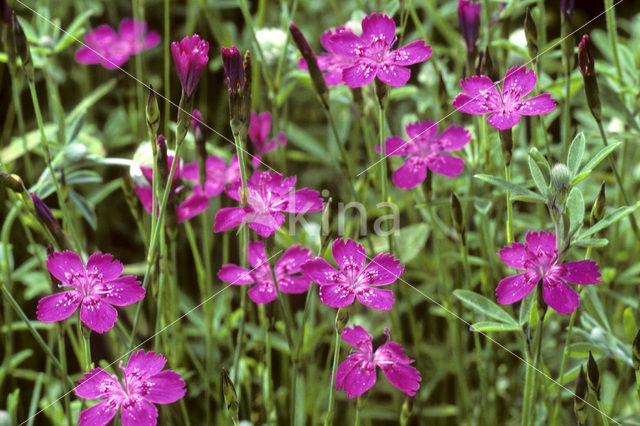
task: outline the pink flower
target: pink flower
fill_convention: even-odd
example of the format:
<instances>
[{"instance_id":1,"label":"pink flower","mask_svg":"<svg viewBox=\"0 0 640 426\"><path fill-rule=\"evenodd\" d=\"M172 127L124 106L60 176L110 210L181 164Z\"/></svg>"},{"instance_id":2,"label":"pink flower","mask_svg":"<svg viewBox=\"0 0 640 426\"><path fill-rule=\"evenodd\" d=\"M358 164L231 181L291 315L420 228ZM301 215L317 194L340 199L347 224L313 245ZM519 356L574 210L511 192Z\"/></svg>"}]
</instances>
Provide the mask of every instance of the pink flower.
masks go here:
<instances>
[{"instance_id":1,"label":"pink flower","mask_svg":"<svg viewBox=\"0 0 640 426\"><path fill-rule=\"evenodd\" d=\"M514 242L511 247L506 247L498 253L504 264L517 269L527 270L527 272L505 278L501 280L496 290L497 301L502 304L509 304L519 301L528 295L542 279L542 291L544 301L557 312L564 314L571 314L579 304L578 294L570 288L567 282L577 284L591 284L600 283L599 279L600 275L596 262L588 260L558 264L558 252L556 244L556 236L550 232L527 232L525 244Z\"/></svg>"},{"instance_id":2,"label":"pink flower","mask_svg":"<svg viewBox=\"0 0 640 426\"><path fill-rule=\"evenodd\" d=\"M492 126L500 130L510 129L520 121L522 115L528 116L551 113L555 108L555 101L548 92L528 99L522 99L535 88L537 78L533 68L528 73L525 66L511 68L506 72L501 92L496 88L490 78L484 75L474 76L461 80L460 84L464 92L457 95L453 102L453 106L458 110L469 114L480 115L491 113L487 120Z\"/></svg>"},{"instance_id":3,"label":"pink flower","mask_svg":"<svg viewBox=\"0 0 640 426\"><path fill-rule=\"evenodd\" d=\"M480 26L481 4L468 0L459 0L458 5L458 16L461 29L465 41L467 52L471 52L475 49Z\"/></svg>"},{"instance_id":4,"label":"pink flower","mask_svg":"<svg viewBox=\"0 0 640 426\"><path fill-rule=\"evenodd\" d=\"M464 161L460 158L451 156L442 152L462 149L471 139L471 134L461 126L450 126L441 135L437 137L438 125L434 122L424 121L408 124L405 128L409 141L397 136L392 136L385 141L385 151L388 156L405 156L407 162L393 173L392 178L398 188L405 189L413 188L424 181L427 167L432 171L450 177L456 177L461 173L464 167ZM375 148L380 153L380 144Z\"/></svg>"},{"instance_id":5,"label":"pink flower","mask_svg":"<svg viewBox=\"0 0 640 426\"><path fill-rule=\"evenodd\" d=\"M284 213L304 213L322 210L323 203L317 191L304 188L291 193L296 181L296 177L283 178L280 174L269 171L256 171L247 183L248 195L248 205L243 207L228 207L220 209L215 217L214 232L225 231L246 222L250 222L248 226L261 236L266 238L276 232L285 221ZM238 201L242 200L240 196L241 185L235 193L229 191L228 195Z\"/></svg>"},{"instance_id":6,"label":"pink flower","mask_svg":"<svg viewBox=\"0 0 640 426\"><path fill-rule=\"evenodd\" d=\"M352 328L345 328L341 335L343 340L356 347L341 365L337 367L335 385L337 390L343 389L349 398L358 397L371 388L376 383L376 365L380 367L391 384L409 396L414 396L420 385L421 378L418 370L409 364L415 362L404 354L401 345L390 340L389 327L384 328L388 340L374 352L372 348L372 337L363 327L356 325Z\"/></svg>"},{"instance_id":7,"label":"pink flower","mask_svg":"<svg viewBox=\"0 0 640 426\"><path fill-rule=\"evenodd\" d=\"M250 140L256 148L256 154L253 158L253 164L254 168L258 168L261 161L261 155L272 151L279 146L284 146L286 143L286 138L284 132L280 132L277 141L275 137L269 140L269 135L271 127L272 118L271 113L267 112L260 113L252 112L248 135Z\"/></svg>"},{"instance_id":8,"label":"pink flower","mask_svg":"<svg viewBox=\"0 0 640 426\"><path fill-rule=\"evenodd\" d=\"M251 271L239 266L232 264L223 265L217 275L222 281L236 285L246 285L256 283L248 292L249 297L257 304L269 303L278 297L277 291L288 293L304 293L310 287L310 281L300 274L302 265L313 258L311 251L298 245L288 248L275 265L274 273L277 284L277 290L274 284L271 270L265 252L262 240L248 243L248 260L253 270Z\"/></svg>"},{"instance_id":9,"label":"pink flower","mask_svg":"<svg viewBox=\"0 0 640 426\"><path fill-rule=\"evenodd\" d=\"M160 37L158 33L154 31L147 33L147 24L143 21L134 20L130 18L126 18L121 21L118 34L109 25L105 24L98 26L95 30L85 34L85 42L86 46L81 47L75 54L75 58L78 63L85 64L101 64L104 68L111 69L118 68L128 61L130 55L134 55L145 49L150 49L155 46L160 42Z\"/></svg>"},{"instance_id":10,"label":"pink flower","mask_svg":"<svg viewBox=\"0 0 640 426\"><path fill-rule=\"evenodd\" d=\"M303 274L311 280L320 285L319 292L321 301L329 307L338 308L351 305L356 297L363 304L374 309L383 310L391 310L394 300L392 290L376 288L380 286L391 284L399 279L405 267L399 265L400 261L395 259L390 253L380 253L365 267L367 257L363 246L349 239L336 239L331 246L334 259L341 271L335 269L325 260L319 257L306 263L302 268Z\"/></svg>"},{"instance_id":11,"label":"pink flower","mask_svg":"<svg viewBox=\"0 0 640 426\"><path fill-rule=\"evenodd\" d=\"M172 54L176 67L177 73L183 89L187 96L191 96L195 91L198 85L200 79L209 59L208 57L209 43L200 39L199 35L195 34L190 38L186 37L179 42L172 42L171 47Z\"/></svg>"},{"instance_id":12,"label":"pink flower","mask_svg":"<svg viewBox=\"0 0 640 426\"><path fill-rule=\"evenodd\" d=\"M182 174L180 161L178 160L169 196L178 199L185 199L176 206L177 219L179 223L190 219L206 210L209 206L207 195L202 193L202 189L200 185L194 185L192 188L193 192L189 195L184 195L189 189L182 183ZM141 166L140 168L144 177L145 177L149 185L143 186L136 185L135 190L143 206L148 213L152 215L153 201L152 185L153 179L153 168ZM168 167L171 169L174 157L169 155L168 160ZM195 176L197 180L197 164L196 166ZM159 209L160 200L157 200ZM160 198L162 191L161 189L159 197ZM189 176L193 176L190 172ZM207 187L205 184L205 192Z\"/></svg>"},{"instance_id":13,"label":"pink flower","mask_svg":"<svg viewBox=\"0 0 640 426\"><path fill-rule=\"evenodd\" d=\"M112 328L117 320L117 310L111 305L122 306L130 305L143 299L145 294L140 282L133 275L120 276L123 271L123 265L109 254L95 253L89 257L86 268L78 255L70 251L65 251L61 253L57 252L47 258L47 267L50 273L61 282L58 287L71 287L73 290L55 294L40 299L37 309L37 317L40 321L47 322L61 321L71 316L81 304L80 318L89 328L98 333L102 333Z\"/></svg>"},{"instance_id":14,"label":"pink flower","mask_svg":"<svg viewBox=\"0 0 640 426\"><path fill-rule=\"evenodd\" d=\"M341 26L335 29L335 33L329 30L322 34L320 41L322 45L327 52L317 57L318 66L321 71L327 71L324 75L325 81L327 86L336 86L343 82L343 70L354 65L354 58L350 55L344 55L335 51L331 42L331 38L334 34L338 34L342 32L347 32L352 33L351 30ZM298 63L298 69L307 70L308 66L305 60L301 57Z\"/></svg>"},{"instance_id":15,"label":"pink flower","mask_svg":"<svg viewBox=\"0 0 640 426\"><path fill-rule=\"evenodd\" d=\"M223 159L216 156L209 156L206 160L206 166L205 197L210 198L220 194L223 190L228 194L236 192L241 185L239 163L236 155L231 161L227 167ZM186 164L182 170L181 177L188 180L199 182L199 171L197 161Z\"/></svg>"},{"instance_id":16,"label":"pink flower","mask_svg":"<svg viewBox=\"0 0 640 426\"><path fill-rule=\"evenodd\" d=\"M116 375L111 374L100 368L94 368L81 379L75 391L79 397L87 399L104 399L90 408L80 413L79 426L102 426L110 422L115 416L120 407L122 426L153 426L157 424L158 411L154 404L169 404L181 399L186 393L185 383L179 374L171 370L163 370L166 360L163 356L152 351L146 353L141 350L132 354L125 368L120 364L124 378L122 387Z\"/></svg>"},{"instance_id":17,"label":"pink flower","mask_svg":"<svg viewBox=\"0 0 640 426\"><path fill-rule=\"evenodd\" d=\"M393 19L386 15L373 13L362 20L362 35L358 36L350 31L340 31L329 38L333 53L354 58L354 64L343 71L343 82L350 87L361 87L373 81L376 76L383 82L392 86L404 86L410 78L410 71L406 66L425 61L431 56L432 49L421 39L394 51L389 51L396 40L395 32L396 27Z\"/></svg>"},{"instance_id":18,"label":"pink flower","mask_svg":"<svg viewBox=\"0 0 640 426\"><path fill-rule=\"evenodd\" d=\"M245 82L243 59L235 45L230 48L221 47L224 70L225 72L225 82L229 91L235 93L244 88Z\"/></svg>"}]
</instances>

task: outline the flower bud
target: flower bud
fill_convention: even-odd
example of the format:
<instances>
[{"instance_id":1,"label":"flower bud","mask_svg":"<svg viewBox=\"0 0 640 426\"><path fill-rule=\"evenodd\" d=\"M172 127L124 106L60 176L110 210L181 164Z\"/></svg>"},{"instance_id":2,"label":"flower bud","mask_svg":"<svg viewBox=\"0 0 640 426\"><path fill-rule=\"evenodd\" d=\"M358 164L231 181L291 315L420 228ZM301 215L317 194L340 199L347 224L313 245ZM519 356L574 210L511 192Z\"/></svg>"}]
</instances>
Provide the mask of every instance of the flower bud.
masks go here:
<instances>
[{"instance_id":1,"label":"flower bud","mask_svg":"<svg viewBox=\"0 0 640 426\"><path fill-rule=\"evenodd\" d=\"M7 0L0 0L0 19L3 23L5 25L10 28L11 28L12 24L12 20L11 16L12 12Z\"/></svg>"},{"instance_id":2,"label":"flower bud","mask_svg":"<svg viewBox=\"0 0 640 426\"><path fill-rule=\"evenodd\" d=\"M33 63L31 59L30 48L24 31L14 11L12 11L12 23L15 48L17 53L21 59L23 69L29 81L33 81L34 75Z\"/></svg>"},{"instance_id":3,"label":"flower bud","mask_svg":"<svg viewBox=\"0 0 640 426\"><path fill-rule=\"evenodd\" d=\"M600 401L600 386L601 386L598 366L595 360L592 355L592 351L589 351L587 366L587 374L588 384L590 389L595 395L597 400Z\"/></svg>"},{"instance_id":4,"label":"flower bud","mask_svg":"<svg viewBox=\"0 0 640 426\"><path fill-rule=\"evenodd\" d=\"M328 90L324 76L319 68L315 53L302 33L295 24L291 21L289 29L295 44L306 62L314 89L318 95L325 109L329 109L329 105Z\"/></svg>"},{"instance_id":5,"label":"flower bud","mask_svg":"<svg viewBox=\"0 0 640 426\"><path fill-rule=\"evenodd\" d=\"M234 385L229 376L228 372L223 367L222 372L222 385L224 401L230 416L233 424L238 424L238 419L239 405L237 393Z\"/></svg>"},{"instance_id":6,"label":"flower bud","mask_svg":"<svg viewBox=\"0 0 640 426\"><path fill-rule=\"evenodd\" d=\"M479 32L481 13L481 4L468 0L459 0L458 5L458 18L468 54L475 50Z\"/></svg>"},{"instance_id":7,"label":"flower bud","mask_svg":"<svg viewBox=\"0 0 640 426\"><path fill-rule=\"evenodd\" d=\"M592 226L604 217L604 214L606 205L605 182L603 181L599 192L593 205L591 212L590 218L590 222L591 226Z\"/></svg>"},{"instance_id":8,"label":"flower bud","mask_svg":"<svg viewBox=\"0 0 640 426\"><path fill-rule=\"evenodd\" d=\"M146 110L146 119L151 139L153 140L157 134L159 128L160 120L160 116L158 104L154 89L150 83L149 85L149 93L147 101Z\"/></svg>"},{"instance_id":9,"label":"flower bud","mask_svg":"<svg viewBox=\"0 0 640 426\"><path fill-rule=\"evenodd\" d=\"M167 147L166 143L165 138L161 133L157 139L158 154L157 159L157 168L159 179L161 183L160 188L164 189L164 187L168 182L169 172Z\"/></svg>"},{"instance_id":10,"label":"flower bud","mask_svg":"<svg viewBox=\"0 0 640 426\"><path fill-rule=\"evenodd\" d=\"M633 366L635 370L639 370L640 368L640 330L639 330L634 339L632 345L632 358Z\"/></svg>"},{"instance_id":11,"label":"flower bud","mask_svg":"<svg viewBox=\"0 0 640 426\"><path fill-rule=\"evenodd\" d=\"M560 7L561 19L564 21L571 21L573 17L574 5L574 0L561 0L560 3Z\"/></svg>"},{"instance_id":12,"label":"flower bud","mask_svg":"<svg viewBox=\"0 0 640 426\"><path fill-rule=\"evenodd\" d=\"M241 104L239 120L242 124L242 128L245 133L242 137L246 137L246 132L248 128L248 124L250 120L250 116L252 104L251 91L252 93L252 57L250 51L246 50L243 59L243 64L245 76L245 85L242 91L241 98Z\"/></svg>"},{"instance_id":13,"label":"flower bud","mask_svg":"<svg viewBox=\"0 0 640 426\"><path fill-rule=\"evenodd\" d=\"M527 47L529 52L530 58L535 58L538 52L537 37L537 30L535 22L532 17L530 11L529 5L526 9L524 23L524 30L527 43Z\"/></svg>"},{"instance_id":14,"label":"flower bud","mask_svg":"<svg viewBox=\"0 0 640 426\"><path fill-rule=\"evenodd\" d=\"M576 381L576 385L574 395L574 411L578 420L578 424L581 425L585 423L587 416L586 401L588 390L587 379L582 366L581 366L579 374Z\"/></svg>"},{"instance_id":15,"label":"flower bud","mask_svg":"<svg viewBox=\"0 0 640 426\"><path fill-rule=\"evenodd\" d=\"M451 213L452 221L460 237L462 244L466 246L466 234L465 230L464 217L462 207L458 198L455 193L456 192L451 191L451 196L450 200L451 208Z\"/></svg>"},{"instance_id":16,"label":"flower bud","mask_svg":"<svg viewBox=\"0 0 640 426\"><path fill-rule=\"evenodd\" d=\"M594 118L599 122L601 119L601 106L599 96L599 90L595 70L595 63L591 48L590 40L588 35L584 35L578 46L578 62L580 71L583 76L585 93L588 105Z\"/></svg>"},{"instance_id":17,"label":"flower bud","mask_svg":"<svg viewBox=\"0 0 640 426\"><path fill-rule=\"evenodd\" d=\"M0 185L12 190L17 193L20 193L25 191L23 183L21 179L18 175L14 174L9 174L4 172L0 172Z\"/></svg>"},{"instance_id":18,"label":"flower bud","mask_svg":"<svg viewBox=\"0 0 640 426\"><path fill-rule=\"evenodd\" d=\"M171 47L171 51L182 88L187 97L191 97L197 88L200 79L209 59L208 55L209 45L207 41L200 39L199 35L195 34L191 37L185 37L179 42L172 42Z\"/></svg>"},{"instance_id":19,"label":"flower bud","mask_svg":"<svg viewBox=\"0 0 640 426\"><path fill-rule=\"evenodd\" d=\"M571 172L566 165L559 163L552 168L551 173L551 181L552 189L558 192L568 192L571 188L572 175Z\"/></svg>"},{"instance_id":20,"label":"flower bud","mask_svg":"<svg viewBox=\"0 0 640 426\"><path fill-rule=\"evenodd\" d=\"M229 92L238 93L245 86L245 76L243 62L242 58L238 50L234 45L230 48L222 47L221 50L225 76L225 84L227 85Z\"/></svg>"},{"instance_id":21,"label":"flower bud","mask_svg":"<svg viewBox=\"0 0 640 426\"><path fill-rule=\"evenodd\" d=\"M512 155L513 142L512 133L512 129L507 129L505 130L499 130L499 135L501 143L503 157L505 162L505 166L509 167L511 161Z\"/></svg>"}]
</instances>

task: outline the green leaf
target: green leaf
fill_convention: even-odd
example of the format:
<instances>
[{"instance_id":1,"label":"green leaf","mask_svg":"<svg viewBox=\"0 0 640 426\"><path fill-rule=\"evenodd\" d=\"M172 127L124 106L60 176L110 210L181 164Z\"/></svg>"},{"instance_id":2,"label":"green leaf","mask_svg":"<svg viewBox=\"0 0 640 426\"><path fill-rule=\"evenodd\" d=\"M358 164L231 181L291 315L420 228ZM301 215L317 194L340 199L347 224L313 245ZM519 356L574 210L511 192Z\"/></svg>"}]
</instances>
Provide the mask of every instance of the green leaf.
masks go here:
<instances>
[{"instance_id":1,"label":"green leaf","mask_svg":"<svg viewBox=\"0 0 640 426\"><path fill-rule=\"evenodd\" d=\"M607 316L601 303L595 288L591 285L587 285L582 292L583 298L582 296L581 301L586 309L597 322L605 329L610 332L611 328Z\"/></svg>"},{"instance_id":2,"label":"green leaf","mask_svg":"<svg viewBox=\"0 0 640 426\"><path fill-rule=\"evenodd\" d=\"M571 143L568 151L567 160L567 165L573 176L575 176L579 168L584 154L585 148L585 137L583 133L579 132L575 137Z\"/></svg>"},{"instance_id":3,"label":"green leaf","mask_svg":"<svg viewBox=\"0 0 640 426\"><path fill-rule=\"evenodd\" d=\"M94 209L81 195L74 191L70 189L69 192L70 199L74 202L80 211L82 215L87 221L91 227L95 231L97 228L97 218Z\"/></svg>"},{"instance_id":4,"label":"green leaf","mask_svg":"<svg viewBox=\"0 0 640 426\"><path fill-rule=\"evenodd\" d=\"M497 177L484 174L478 174L473 177L503 188L506 190L511 191L513 199L517 199L525 201L536 202L546 202L546 198L530 190Z\"/></svg>"},{"instance_id":5,"label":"green leaf","mask_svg":"<svg viewBox=\"0 0 640 426\"><path fill-rule=\"evenodd\" d=\"M632 309L628 307L623 311L623 320L624 326L628 341L632 341L634 338L638 330L638 326L637 326L634 318Z\"/></svg>"},{"instance_id":6,"label":"green leaf","mask_svg":"<svg viewBox=\"0 0 640 426\"><path fill-rule=\"evenodd\" d=\"M567 199L566 204L569 211L569 221L570 225L569 230L569 235L571 235L580 228L583 224L585 212L585 205L583 196L581 191L577 187L573 187Z\"/></svg>"},{"instance_id":7,"label":"green leaf","mask_svg":"<svg viewBox=\"0 0 640 426\"><path fill-rule=\"evenodd\" d=\"M597 165L602 161L614 150L622 143L618 142L606 146L597 153L580 171L577 175L575 175L571 183L572 187L578 183L588 176Z\"/></svg>"},{"instance_id":8,"label":"green leaf","mask_svg":"<svg viewBox=\"0 0 640 426\"><path fill-rule=\"evenodd\" d=\"M453 292L454 296L458 298L464 304L477 312L492 318L502 323L511 325L519 328L518 322L513 318L502 308L498 304L483 296L474 292L468 290L458 289Z\"/></svg>"},{"instance_id":9,"label":"green leaf","mask_svg":"<svg viewBox=\"0 0 640 426\"><path fill-rule=\"evenodd\" d=\"M86 117L86 109L72 122L69 131L67 138L67 144L74 141L77 137L80 131L84 125Z\"/></svg>"},{"instance_id":10,"label":"green leaf","mask_svg":"<svg viewBox=\"0 0 640 426\"><path fill-rule=\"evenodd\" d=\"M520 303L518 323L522 326L529 321L531 309L533 305L534 297L525 297Z\"/></svg>"},{"instance_id":11,"label":"green leaf","mask_svg":"<svg viewBox=\"0 0 640 426\"><path fill-rule=\"evenodd\" d=\"M632 206L624 206L620 207L609 214L592 226L581 233L577 240L581 240L602 230L608 227L619 220L635 211L640 206L640 202L639 202Z\"/></svg>"},{"instance_id":12,"label":"green leaf","mask_svg":"<svg viewBox=\"0 0 640 426\"><path fill-rule=\"evenodd\" d=\"M54 52L58 53L64 49L82 36L84 32L82 25L94 14L94 10L90 9L84 12L75 18L69 26L65 31L60 39L54 48Z\"/></svg>"},{"instance_id":13,"label":"green leaf","mask_svg":"<svg viewBox=\"0 0 640 426\"><path fill-rule=\"evenodd\" d=\"M506 324L501 322L485 321L481 321L475 323L471 325L473 331L480 332L503 331L510 331L519 330L520 326L516 324Z\"/></svg>"},{"instance_id":14,"label":"green leaf","mask_svg":"<svg viewBox=\"0 0 640 426\"><path fill-rule=\"evenodd\" d=\"M586 248L590 247L594 248L607 246L610 240L603 238L583 238L585 239L580 239L574 240L574 244L580 247Z\"/></svg>"},{"instance_id":15,"label":"green leaf","mask_svg":"<svg viewBox=\"0 0 640 426\"><path fill-rule=\"evenodd\" d=\"M394 236L396 243L397 253L402 263L405 264L409 262L416 257L423 248L426 242L430 232L430 227L425 223L420 223L401 228L399 231L399 235Z\"/></svg>"},{"instance_id":16,"label":"green leaf","mask_svg":"<svg viewBox=\"0 0 640 426\"><path fill-rule=\"evenodd\" d=\"M539 166L543 166L547 173L548 174L550 174L551 168L550 164L548 162L544 156L540 152L537 148L533 147L529 150L529 154L536 162Z\"/></svg>"},{"instance_id":17,"label":"green leaf","mask_svg":"<svg viewBox=\"0 0 640 426\"><path fill-rule=\"evenodd\" d=\"M531 155L528 159L529 168L535 184L538 190L541 195L546 196L548 189L548 185L540 169Z\"/></svg>"}]
</instances>

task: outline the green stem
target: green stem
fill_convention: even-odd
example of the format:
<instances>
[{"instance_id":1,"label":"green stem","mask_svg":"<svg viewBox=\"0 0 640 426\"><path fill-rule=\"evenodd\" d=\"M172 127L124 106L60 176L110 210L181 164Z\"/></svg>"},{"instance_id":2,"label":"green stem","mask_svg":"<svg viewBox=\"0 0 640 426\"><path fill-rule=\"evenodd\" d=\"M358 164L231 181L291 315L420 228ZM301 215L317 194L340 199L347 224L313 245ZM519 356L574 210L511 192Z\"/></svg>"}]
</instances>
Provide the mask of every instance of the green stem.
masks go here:
<instances>
[{"instance_id":1,"label":"green stem","mask_svg":"<svg viewBox=\"0 0 640 426\"><path fill-rule=\"evenodd\" d=\"M539 326L536 333L535 352L533 364L527 360L527 370L525 378L525 395L523 399L523 412L521 422L521 426L528 426L533 417L531 413L534 409L534 404L536 397L536 375L539 369L539 364L541 356L542 336L543 331L544 313L539 319Z\"/></svg>"},{"instance_id":2,"label":"green stem","mask_svg":"<svg viewBox=\"0 0 640 426\"><path fill-rule=\"evenodd\" d=\"M57 327L60 334L58 337L58 347L61 366L62 368L61 372L62 376L63 388L63 399L66 424L71 425L70 419L71 417L70 401L69 396L69 390L65 384L65 380L70 381L67 368L64 325L62 323ZM71 386L73 387L73 383Z\"/></svg>"},{"instance_id":3,"label":"green stem","mask_svg":"<svg viewBox=\"0 0 640 426\"><path fill-rule=\"evenodd\" d=\"M267 421L268 424L278 424L277 419L277 412L275 402L275 396L272 387L272 374L273 370L272 366L271 345L271 337L270 333L269 320L266 315L264 305L259 305L259 314L261 323L265 337L265 353L266 369L265 373L266 375L263 379L265 397L266 401Z\"/></svg>"},{"instance_id":4,"label":"green stem","mask_svg":"<svg viewBox=\"0 0 640 426\"><path fill-rule=\"evenodd\" d=\"M507 216L505 232L506 232L506 241L513 241L512 234L512 214L511 191L507 190L506 196L507 210ZM511 182L511 178L510 165L505 165L505 178L507 182Z\"/></svg>"},{"instance_id":5,"label":"green stem","mask_svg":"<svg viewBox=\"0 0 640 426\"><path fill-rule=\"evenodd\" d=\"M347 179L352 196L356 199L358 198L353 180L353 170L350 158L340 138L334 118L332 113L328 108L324 108L326 114L334 137L335 142L339 149L341 156L343 165L342 170L343 173Z\"/></svg>"},{"instance_id":6,"label":"green stem","mask_svg":"<svg viewBox=\"0 0 640 426\"><path fill-rule=\"evenodd\" d=\"M356 409L354 422L354 426L359 426L360 420L361 399L361 398L362 397L357 397L356 400Z\"/></svg>"},{"instance_id":7,"label":"green stem","mask_svg":"<svg viewBox=\"0 0 640 426\"><path fill-rule=\"evenodd\" d=\"M327 412L325 419L324 426L328 426L333 424L334 414L334 392L337 368L340 349L340 335L336 328L335 332L334 351L332 365L332 370L330 386L329 393L329 402Z\"/></svg>"},{"instance_id":8,"label":"green stem","mask_svg":"<svg viewBox=\"0 0 640 426\"><path fill-rule=\"evenodd\" d=\"M380 160L380 175L381 197L382 202L387 202L387 172L386 153L386 149L384 141L384 108L379 103L379 141L381 149Z\"/></svg>"},{"instance_id":9,"label":"green stem","mask_svg":"<svg viewBox=\"0 0 640 426\"><path fill-rule=\"evenodd\" d=\"M599 400L597 398L595 401L595 408L599 413L600 414L603 426L609 426L609 418L602 408L602 407Z\"/></svg>"},{"instance_id":10,"label":"green stem","mask_svg":"<svg viewBox=\"0 0 640 426\"><path fill-rule=\"evenodd\" d=\"M613 0L604 0L605 5L607 28L611 45L612 52L617 73L619 81L622 84L624 81L621 64L619 56L618 45L618 39L616 27L614 9L613 4ZM624 104L625 102L625 96L624 92L621 92L621 97Z\"/></svg>"},{"instance_id":11,"label":"green stem","mask_svg":"<svg viewBox=\"0 0 640 426\"><path fill-rule=\"evenodd\" d=\"M240 307L241 315L237 338L234 353L234 357L232 371L233 383L237 383L240 358L244 332L245 327L246 311L246 302L247 296L244 290L241 294L241 300Z\"/></svg>"},{"instance_id":12,"label":"green stem","mask_svg":"<svg viewBox=\"0 0 640 426\"><path fill-rule=\"evenodd\" d=\"M163 67L164 81L164 94L165 98L164 107L164 134L167 135L170 133L169 122L171 103L165 100L171 99L170 86L170 71L171 67L170 56L170 0L164 0L164 32L163 55L164 63Z\"/></svg>"}]
</instances>

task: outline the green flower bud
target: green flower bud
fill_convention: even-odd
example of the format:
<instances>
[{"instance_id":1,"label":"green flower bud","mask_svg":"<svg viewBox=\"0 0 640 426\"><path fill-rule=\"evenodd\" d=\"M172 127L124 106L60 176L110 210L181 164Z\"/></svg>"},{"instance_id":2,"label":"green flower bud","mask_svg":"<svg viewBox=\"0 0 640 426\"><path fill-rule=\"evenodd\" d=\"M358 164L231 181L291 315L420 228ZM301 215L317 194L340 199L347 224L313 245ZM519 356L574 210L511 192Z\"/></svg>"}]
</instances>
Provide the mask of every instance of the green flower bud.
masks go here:
<instances>
[{"instance_id":1,"label":"green flower bud","mask_svg":"<svg viewBox=\"0 0 640 426\"><path fill-rule=\"evenodd\" d=\"M350 317L350 308L348 305L347 307L339 308L336 315L335 324L336 333L341 334L348 322Z\"/></svg>"},{"instance_id":2,"label":"green flower bud","mask_svg":"<svg viewBox=\"0 0 640 426\"><path fill-rule=\"evenodd\" d=\"M404 403L403 403L401 412L400 421L401 426L406 426L408 423L412 413L413 409L413 398L411 397L406 397Z\"/></svg>"},{"instance_id":3,"label":"green flower bud","mask_svg":"<svg viewBox=\"0 0 640 426\"><path fill-rule=\"evenodd\" d=\"M592 226L604 217L605 209L606 205L605 182L603 181L599 192L594 203L591 211L590 220L591 226Z\"/></svg>"},{"instance_id":4,"label":"green flower bud","mask_svg":"<svg viewBox=\"0 0 640 426\"><path fill-rule=\"evenodd\" d=\"M590 390L595 394L597 400L600 401L600 386L601 386L598 366L595 360L592 355L592 351L589 351L587 366L587 377Z\"/></svg>"},{"instance_id":5,"label":"green flower bud","mask_svg":"<svg viewBox=\"0 0 640 426\"><path fill-rule=\"evenodd\" d=\"M526 9L524 23L524 30L527 43L527 47L529 52L530 58L535 58L538 52L537 37L537 29L534 21L532 17L530 12L531 10L529 6Z\"/></svg>"},{"instance_id":6,"label":"green flower bud","mask_svg":"<svg viewBox=\"0 0 640 426\"><path fill-rule=\"evenodd\" d=\"M29 81L33 81L34 77L34 70L30 52L30 48L24 31L14 11L12 11L12 23L15 48L22 61L22 66Z\"/></svg>"},{"instance_id":7,"label":"green flower bud","mask_svg":"<svg viewBox=\"0 0 640 426\"><path fill-rule=\"evenodd\" d=\"M21 179L18 175L14 174L10 174L2 172L0 172L0 185L12 190L17 193L21 193L25 191L23 183Z\"/></svg>"},{"instance_id":8,"label":"green flower bud","mask_svg":"<svg viewBox=\"0 0 640 426\"><path fill-rule=\"evenodd\" d=\"M551 171L551 188L553 192L556 196L556 198L562 198L566 199L571 189L572 176L571 172L566 165L559 163L554 166Z\"/></svg>"},{"instance_id":9,"label":"green flower bud","mask_svg":"<svg viewBox=\"0 0 640 426\"><path fill-rule=\"evenodd\" d=\"M595 63L591 48L590 40L588 35L584 35L578 46L578 62L580 71L583 76L585 92L588 104L592 114L597 121L601 121L601 106L599 96L599 92L597 80L595 72Z\"/></svg>"},{"instance_id":10,"label":"green flower bud","mask_svg":"<svg viewBox=\"0 0 640 426\"><path fill-rule=\"evenodd\" d=\"M577 378L574 396L574 411L578 420L579 425L585 424L587 416L586 401L588 390L587 379L582 366L581 366L579 374Z\"/></svg>"},{"instance_id":11,"label":"green flower bud","mask_svg":"<svg viewBox=\"0 0 640 426\"><path fill-rule=\"evenodd\" d=\"M304 36L295 23L291 22L289 29L293 40L305 61L308 67L310 76L314 89L318 95L325 109L329 110L329 92L323 75L318 65L315 53Z\"/></svg>"},{"instance_id":12,"label":"green flower bud","mask_svg":"<svg viewBox=\"0 0 640 426\"><path fill-rule=\"evenodd\" d=\"M238 424L239 418L238 420L239 404L237 394L235 387L229 376L227 371L223 367L222 372L222 385L224 400L228 411L232 421L234 425Z\"/></svg>"},{"instance_id":13,"label":"green flower bud","mask_svg":"<svg viewBox=\"0 0 640 426\"><path fill-rule=\"evenodd\" d=\"M464 218L462 207L458 198L455 193L456 192L451 191L450 203L451 207L451 213L452 221L460 237L462 244L466 246L466 236Z\"/></svg>"},{"instance_id":14,"label":"green flower bud","mask_svg":"<svg viewBox=\"0 0 640 426\"><path fill-rule=\"evenodd\" d=\"M155 95L155 92L151 84L149 84L149 93L147 101L146 110L146 119L148 128L151 139L154 140L159 128L160 120L160 114L157 99Z\"/></svg>"},{"instance_id":15,"label":"green flower bud","mask_svg":"<svg viewBox=\"0 0 640 426\"><path fill-rule=\"evenodd\" d=\"M379 104L381 108L385 108L388 92L388 88L387 84L381 81L379 80L381 79L376 78L375 81L375 90L378 101Z\"/></svg>"}]
</instances>

